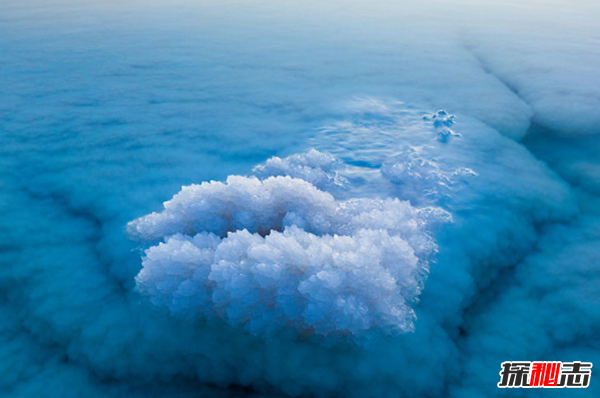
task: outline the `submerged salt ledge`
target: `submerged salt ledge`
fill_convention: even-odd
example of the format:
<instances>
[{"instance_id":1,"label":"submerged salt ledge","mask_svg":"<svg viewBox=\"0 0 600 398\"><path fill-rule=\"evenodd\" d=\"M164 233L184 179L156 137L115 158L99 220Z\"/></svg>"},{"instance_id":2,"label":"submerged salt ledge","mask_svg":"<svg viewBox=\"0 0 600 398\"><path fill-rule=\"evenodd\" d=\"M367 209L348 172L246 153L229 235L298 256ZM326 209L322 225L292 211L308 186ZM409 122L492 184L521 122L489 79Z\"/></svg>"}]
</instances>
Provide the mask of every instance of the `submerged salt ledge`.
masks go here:
<instances>
[{"instance_id":1,"label":"submerged salt ledge","mask_svg":"<svg viewBox=\"0 0 600 398\"><path fill-rule=\"evenodd\" d=\"M439 131L455 123L456 117L441 110L429 117L400 103L388 105L379 101L358 99L356 103L359 110L359 120L328 127L329 132L323 142L326 148L341 148L338 140L352 138L352 147L360 150L349 155L337 149L342 158L365 158L367 167L350 166L328 154L314 150L282 159L276 157L254 168L255 177L231 176L224 182L206 182L185 187L164 205L164 210L131 222L128 227L131 235L151 245L143 260L143 268L136 278L138 290L159 306L168 308L175 315L195 319L220 319L232 326L241 326L254 335L282 335L283 330L327 336L342 334L357 336L374 329L393 335L414 329L414 309L437 247L431 231L452 218L445 209L461 212L476 203L487 226L474 237L469 231L470 220L462 218L464 241L481 247L482 258L504 241L496 242L494 236L515 223L523 224L523 246L529 243L528 224L533 221L515 216L532 202L510 194L516 185L529 187L528 178L495 180L500 167L520 167L522 176L536 175L547 183L551 190L534 188L521 191L528 197L536 198L538 205L526 211L543 222L559 203L568 203L566 192L541 165L516 144L493 130L471 121L462 126L467 135L452 134L457 140L439 140ZM477 251L467 261L453 238L444 242L443 268L452 264L470 273L488 274L483 267L471 270L471 262L479 262ZM509 266L521 248L517 244L505 259L489 268ZM516 209L515 214L498 212L496 199L503 191L503 207ZM383 116L365 116L362 106L385 110ZM494 154L497 163L487 162L488 154ZM460 299L447 306L460 309ZM420 209L395 197L407 198ZM509 216L513 221L498 221Z\"/></svg>"},{"instance_id":2,"label":"submerged salt ledge","mask_svg":"<svg viewBox=\"0 0 600 398\"><path fill-rule=\"evenodd\" d=\"M430 223L448 221L449 215L441 209L419 209L397 199L363 199L340 201L303 180L287 176L269 177L263 180L252 177L229 176L226 183L214 182L186 187L170 201L165 203L165 210L136 220L129 225L130 232L144 240L165 240L146 251L142 270L136 278L138 289L149 296L154 305L166 306L175 314L206 319L219 318L233 326L242 325L254 335L271 334L286 327L304 334L355 334L378 327L388 333L407 332L413 329L414 312L409 306L418 296L436 246L428 231ZM325 155L312 151L306 157L325 159Z\"/></svg>"}]
</instances>

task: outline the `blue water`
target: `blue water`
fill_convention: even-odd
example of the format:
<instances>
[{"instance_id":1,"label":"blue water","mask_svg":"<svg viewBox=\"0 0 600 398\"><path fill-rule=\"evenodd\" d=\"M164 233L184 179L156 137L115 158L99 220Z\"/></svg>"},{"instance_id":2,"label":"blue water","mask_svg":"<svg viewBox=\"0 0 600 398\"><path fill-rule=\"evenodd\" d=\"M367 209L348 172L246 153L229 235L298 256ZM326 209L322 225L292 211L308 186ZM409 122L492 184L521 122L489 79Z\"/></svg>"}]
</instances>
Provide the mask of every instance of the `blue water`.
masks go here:
<instances>
[{"instance_id":1,"label":"blue water","mask_svg":"<svg viewBox=\"0 0 600 398\"><path fill-rule=\"evenodd\" d=\"M429 1L419 4L386 1L316 2L237 1L105 2L4 0L0 12L0 374L0 395L9 397L180 396L504 396L497 386L501 362L508 360L597 361L599 357L600 304L597 299L600 234L599 194L600 190L600 99L599 6L591 2L511 2ZM165 249L158 272L144 252L178 232L188 236L220 230L223 221L212 216L241 219L226 231L266 234L251 217L279 210L268 198L244 209L245 179L239 191L206 194L211 200L232 202L181 216L181 226L208 219L203 229L160 224L151 239L136 240L126 226L131 221L157 211L186 185L225 180L229 175L290 176L307 181L333 197L304 204L306 184L297 182L281 196L299 216L265 227L274 236L289 226L307 230L328 251L328 234L346 234L377 255L388 246L357 239L359 227L399 235L416 254L419 272L403 274L412 254L383 258L371 281L359 277L340 292L323 281L295 304L280 304L286 315L261 309L260 305L296 294L252 284L230 285L233 276L224 276L222 292L232 297L222 308L218 302L175 304L177 293L154 292L136 278L144 266L153 287L174 276L184 281L178 249ZM323 204L345 207L348 200L366 200L358 209L369 209L394 198L411 203L364 216L323 210ZM387 309L377 307L377 285L398 262L402 301L381 295ZM299 251L273 258L276 249L257 239L270 263L298 266ZM536 391L557 396L597 396L593 375L589 389ZM310 278L293 270L278 273L273 286L281 287ZM315 163L302 155L313 149L335 156L335 165ZM280 167L252 171L270 158L293 156ZM350 249L350 270L373 265ZM277 331L249 327L247 317L266 319ZM327 307L342 295L370 304ZM436 123L432 116L442 108L455 117L452 123ZM395 220L420 223L418 229L398 227ZM335 283L339 274L333 271L321 280ZM325 272L342 265L323 262ZM426 220L412 211L437 215ZM432 255L418 246L431 243ZM254 267L244 277L257 279ZM244 261L232 262L233 273ZM197 197L182 201L192 207Z\"/></svg>"}]
</instances>

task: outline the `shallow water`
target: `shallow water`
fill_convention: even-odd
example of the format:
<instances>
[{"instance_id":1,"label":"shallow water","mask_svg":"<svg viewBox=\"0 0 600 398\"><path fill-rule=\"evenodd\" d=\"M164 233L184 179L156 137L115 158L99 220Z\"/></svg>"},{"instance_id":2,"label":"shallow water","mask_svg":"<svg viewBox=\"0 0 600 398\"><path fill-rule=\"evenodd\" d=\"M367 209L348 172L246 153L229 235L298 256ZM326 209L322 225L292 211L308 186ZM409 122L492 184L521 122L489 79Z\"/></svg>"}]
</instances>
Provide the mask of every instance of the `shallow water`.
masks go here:
<instances>
[{"instance_id":1,"label":"shallow water","mask_svg":"<svg viewBox=\"0 0 600 398\"><path fill-rule=\"evenodd\" d=\"M600 326L600 305L596 300L600 221L597 208L600 185L600 67L600 7L593 2L390 2L295 2L255 1L99 2L6 0L0 11L0 210L0 313L1 391L8 396L170 396L271 394L341 396L488 396L503 392L495 386L503 360L593 360L600 357L595 337ZM331 193L337 204L361 198L374 206L388 197L410 202L411 209L433 208L451 215L453 222L428 220L418 232L398 232L384 222L401 217L393 211L361 216L360 227L398 235L413 248L422 238L434 244L438 253L431 258L417 250L420 276L403 279L420 287L402 296L402 314L417 314L413 326L391 333L387 310L370 308L354 325L369 325L369 332L349 332L355 338L313 336L302 322L274 334L249 330L236 320L258 315L257 308L231 305L227 314L205 316L216 304L152 305L160 296L139 287L144 251L158 242L132 240L126 224L157 210L185 185L249 174L292 175ZM312 147L339 160L334 166L300 160L261 172L251 170L271 158L307 153ZM344 292L369 301L376 286L362 280ZM350 318L343 310L326 308L338 333ZM430 117L442 108L455 117L452 124L438 124ZM297 214L321 214L320 201L313 206L293 205ZM328 244L323 236L340 231L313 225L311 232ZM258 215L274 210L273 204L265 200L252 209ZM321 305L318 286L301 303ZM167 240L174 230L166 226L152 239ZM215 200L241 200L237 193L215 194ZM306 194L304 185L285 191L293 198ZM167 274L178 272L167 249ZM285 272L279 282L303 280ZM249 220L243 227L254 233L259 229ZM347 183L327 184L334 174ZM598 394L593 383L583 394ZM289 319L276 314L272 324ZM212 225L186 234L211 231ZM294 218L290 225L309 227ZM353 258L355 267L369 265Z\"/></svg>"}]
</instances>

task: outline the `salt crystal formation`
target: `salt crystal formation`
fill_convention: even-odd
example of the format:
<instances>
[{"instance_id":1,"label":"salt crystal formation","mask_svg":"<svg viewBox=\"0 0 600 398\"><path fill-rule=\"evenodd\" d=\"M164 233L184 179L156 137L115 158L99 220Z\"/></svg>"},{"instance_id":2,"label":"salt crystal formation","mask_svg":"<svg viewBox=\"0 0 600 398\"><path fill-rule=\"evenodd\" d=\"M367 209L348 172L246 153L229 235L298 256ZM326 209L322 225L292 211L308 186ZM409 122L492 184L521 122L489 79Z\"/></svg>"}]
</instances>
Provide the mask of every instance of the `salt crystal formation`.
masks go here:
<instances>
[{"instance_id":1,"label":"salt crystal formation","mask_svg":"<svg viewBox=\"0 0 600 398\"><path fill-rule=\"evenodd\" d=\"M427 229L432 220L445 221L450 215L441 209L418 209L399 199L359 199L340 201L306 181L288 176L269 177L263 180L253 177L230 176L225 183L209 182L185 187L171 200L164 204L164 210L138 219L129 224L129 232L140 239L148 241L163 241L145 251L142 270L136 278L138 289L149 296L154 304L167 307L175 314L206 319L220 318L232 326L243 326L254 335L273 334L285 328L309 335L357 334L377 327L388 334L411 331L415 315L410 305L418 296L436 246ZM303 168L301 172L317 183L330 182L323 169L313 172ZM316 158L328 160L327 155L312 151L303 159L298 155L285 162L299 164ZM263 173L282 164L280 159L274 159L261 169Z\"/></svg>"},{"instance_id":2,"label":"salt crystal formation","mask_svg":"<svg viewBox=\"0 0 600 398\"><path fill-rule=\"evenodd\" d=\"M452 137L460 135L449 128L455 123L455 116L450 114L444 110L440 110L434 114L430 115L426 115L422 118L427 121L430 121L437 131L437 140L444 143L449 141Z\"/></svg>"}]
</instances>

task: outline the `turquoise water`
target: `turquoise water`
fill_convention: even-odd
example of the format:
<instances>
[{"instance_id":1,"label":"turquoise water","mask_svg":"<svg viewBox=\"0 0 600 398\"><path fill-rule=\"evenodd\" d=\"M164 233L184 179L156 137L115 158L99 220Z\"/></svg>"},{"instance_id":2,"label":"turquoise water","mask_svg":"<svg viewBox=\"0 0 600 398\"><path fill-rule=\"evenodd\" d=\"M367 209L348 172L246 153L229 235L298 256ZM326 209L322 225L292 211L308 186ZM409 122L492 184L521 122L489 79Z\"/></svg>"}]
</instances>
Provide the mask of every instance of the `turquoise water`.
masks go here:
<instances>
[{"instance_id":1,"label":"turquoise water","mask_svg":"<svg viewBox=\"0 0 600 398\"><path fill-rule=\"evenodd\" d=\"M174 2L4 1L0 11L0 292L0 390L4 396L253 396L488 396L503 393L496 386L502 360L593 361L600 356L596 340L600 310L596 297L600 234L598 225L600 98L598 5L588 2L370 2L180 1ZM294 226L313 234L325 249L336 246L325 236L339 233L361 242L359 246L380 254L378 242L365 243L346 223L399 236L417 254L418 272L393 274L399 290L376 298L377 284L358 277L342 294L370 302L366 307L318 307L341 298L341 292L318 285L280 315L245 305L253 300L268 306L288 293L247 284L222 289L243 304L195 303L175 306L173 294L153 293L135 277L144 267L157 285L180 272L176 249L164 251L165 276L143 254L178 231L187 236L218 231L216 208L225 219L240 218L226 231L274 234ZM253 174L265 179L272 175L297 177L332 195L333 201L294 202L310 191L300 182L280 195L300 217L256 226L253 216L281 210L267 199L258 200L252 209L237 209L250 188L206 194L211 200L232 202L181 216L182 226L209 217L204 228L158 226L152 238L141 242L127 232L128 223L162 208L184 185ZM403 213L396 209L360 215L325 211L323 203L344 208L349 200L366 200L363 210L395 198L409 202ZM404 270L410 256L402 251L371 274L378 284L391 268ZM275 278L277 288L310 279L311 274L282 273ZM282 327L273 333L244 326L252 316ZM324 324L309 310L299 322L286 324L296 310L310 308L325 310ZM272 158L298 155L261 173L252 169ZM303 157L311 148L336 157L332 164ZM372 266L365 258L345 249L352 269ZM284 257L266 257L272 264L295 264L299 251ZM451 123L436 123L432 116L442 108L455 117ZM435 209L440 218L422 219L425 208ZM308 219L315 215L331 221L329 228ZM377 306L390 298L395 312ZM431 256L419 248L422 241L430 242ZM394 227L422 222L417 230ZM581 395L598 393L593 383ZM192 208L198 196L183 202Z\"/></svg>"}]
</instances>

